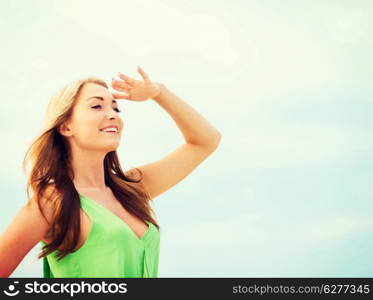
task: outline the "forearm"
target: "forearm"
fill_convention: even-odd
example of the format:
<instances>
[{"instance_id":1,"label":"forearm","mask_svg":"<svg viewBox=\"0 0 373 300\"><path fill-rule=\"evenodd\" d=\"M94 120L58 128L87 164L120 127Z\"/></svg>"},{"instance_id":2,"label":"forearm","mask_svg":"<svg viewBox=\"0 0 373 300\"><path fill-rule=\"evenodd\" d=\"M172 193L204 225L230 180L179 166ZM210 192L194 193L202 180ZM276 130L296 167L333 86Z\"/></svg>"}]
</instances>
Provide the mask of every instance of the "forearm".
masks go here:
<instances>
[{"instance_id":1,"label":"forearm","mask_svg":"<svg viewBox=\"0 0 373 300\"><path fill-rule=\"evenodd\" d=\"M156 83L160 85L161 89L160 93L152 99L160 105L173 119L182 133L186 142L191 144L195 144L214 147L219 143L221 136L220 132L214 127L200 114L193 108L170 90L162 83Z\"/></svg>"}]
</instances>

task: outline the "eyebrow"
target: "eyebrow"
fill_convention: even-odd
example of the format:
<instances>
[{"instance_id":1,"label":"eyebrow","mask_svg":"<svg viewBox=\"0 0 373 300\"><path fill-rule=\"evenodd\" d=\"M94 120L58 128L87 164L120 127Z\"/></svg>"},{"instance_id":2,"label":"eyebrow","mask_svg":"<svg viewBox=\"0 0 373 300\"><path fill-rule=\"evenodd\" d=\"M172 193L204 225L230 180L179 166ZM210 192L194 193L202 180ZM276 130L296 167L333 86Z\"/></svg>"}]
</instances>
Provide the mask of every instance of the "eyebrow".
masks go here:
<instances>
[{"instance_id":1,"label":"eyebrow","mask_svg":"<svg viewBox=\"0 0 373 300\"><path fill-rule=\"evenodd\" d=\"M102 101L104 101L104 98L99 96L93 96L85 100L87 101L93 98L96 98ZM117 101L112 99L112 103L117 103Z\"/></svg>"}]
</instances>

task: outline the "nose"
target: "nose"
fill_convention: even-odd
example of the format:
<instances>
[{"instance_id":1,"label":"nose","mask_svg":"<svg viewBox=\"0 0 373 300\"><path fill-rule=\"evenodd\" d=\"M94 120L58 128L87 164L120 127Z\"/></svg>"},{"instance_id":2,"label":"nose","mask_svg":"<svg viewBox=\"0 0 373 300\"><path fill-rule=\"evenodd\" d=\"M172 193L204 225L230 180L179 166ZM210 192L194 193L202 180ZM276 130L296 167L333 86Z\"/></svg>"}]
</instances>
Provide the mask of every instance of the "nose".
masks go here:
<instances>
[{"instance_id":1,"label":"nose","mask_svg":"<svg viewBox=\"0 0 373 300\"><path fill-rule=\"evenodd\" d=\"M107 118L111 120L116 118L117 116L117 111L116 113L113 109L109 109L106 113L106 116L109 117Z\"/></svg>"}]
</instances>

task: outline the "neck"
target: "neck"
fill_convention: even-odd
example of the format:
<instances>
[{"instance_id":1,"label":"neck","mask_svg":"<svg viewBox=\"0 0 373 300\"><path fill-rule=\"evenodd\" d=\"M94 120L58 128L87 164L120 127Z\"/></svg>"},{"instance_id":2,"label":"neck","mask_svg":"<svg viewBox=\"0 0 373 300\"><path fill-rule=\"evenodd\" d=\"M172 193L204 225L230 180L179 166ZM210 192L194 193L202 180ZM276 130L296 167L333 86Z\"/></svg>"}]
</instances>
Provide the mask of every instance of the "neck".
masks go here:
<instances>
[{"instance_id":1,"label":"neck","mask_svg":"<svg viewBox=\"0 0 373 300\"><path fill-rule=\"evenodd\" d=\"M74 174L73 182L76 188L82 189L99 190L106 190L105 178L104 173L104 158L107 153L97 152L91 152L83 151L85 152L79 151L74 151L72 161L72 166Z\"/></svg>"}]
</instances>

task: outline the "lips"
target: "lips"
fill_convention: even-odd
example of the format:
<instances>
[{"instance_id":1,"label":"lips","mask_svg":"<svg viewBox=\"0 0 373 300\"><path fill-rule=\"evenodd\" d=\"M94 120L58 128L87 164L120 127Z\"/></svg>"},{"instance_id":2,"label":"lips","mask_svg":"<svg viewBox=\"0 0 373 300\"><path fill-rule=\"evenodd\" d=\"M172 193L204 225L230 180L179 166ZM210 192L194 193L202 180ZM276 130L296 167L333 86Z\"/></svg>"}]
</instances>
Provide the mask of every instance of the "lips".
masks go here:
<instances>
[{"instance_id":1,"label":"lips","mask_svg":"<svg viewBox=\"0 0 373 300\"><path fill-rule=\"evenodd\" d=\"M108 126L101 128L100 131L103 131L105 129L116 129L117 133L119 131L118 126L114 125L108 125Z\"/></svg>"}]
</instances>

